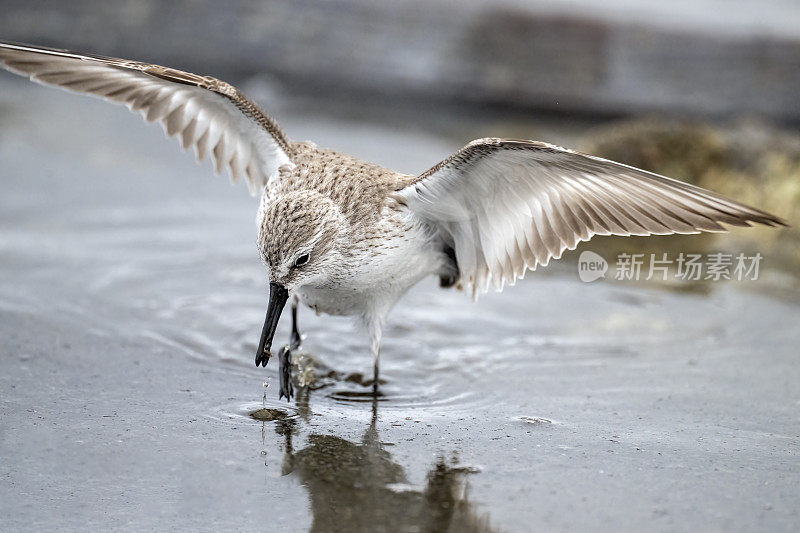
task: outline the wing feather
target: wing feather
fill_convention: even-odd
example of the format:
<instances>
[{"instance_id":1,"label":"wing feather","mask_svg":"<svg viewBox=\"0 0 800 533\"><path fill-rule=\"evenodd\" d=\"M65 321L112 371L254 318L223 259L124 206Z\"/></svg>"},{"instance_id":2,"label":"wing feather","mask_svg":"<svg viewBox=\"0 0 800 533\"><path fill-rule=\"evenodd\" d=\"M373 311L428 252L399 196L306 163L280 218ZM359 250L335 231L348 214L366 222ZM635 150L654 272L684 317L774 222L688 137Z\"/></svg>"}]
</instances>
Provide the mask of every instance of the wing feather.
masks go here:
<instances>
[{"instance_id":1,"label":"wing feather","mask_svg":"<svg viewBox=\"0 0 800 533\"><path fill-rule=\"evenodd\" d=\"M0 42L0 65L11 71L28 77L33 81L99 97L120 104L140 113L149 122L159 121L169 137L177 137L184 150L194 146L199 161L211 154L217 172L228 170L234 182L245 179L252 194L260 192L270 179L277 178L279 167L292 164L293 151L288 140L273 119L264 113L234 87L217 79L150 64L26 45Z\"/></svg>"},{"instance_id":2,"label":"wing feather","mask_svg":"<svg viewBox=\"0 0 800 533\"><path fill-rule=\"evenodd\" d=\"M505 283L513 284L527 270L542 266L595 235L659 235L725 231L723 224L741 226L757 223L772 226L787 225L780 218L696 186L611 161L539 142L491 138L476 140L418 177L402 184L397 193L413 213L437 229L444 239L453 243L457 261L465 282L473 286L473 293L486 291L490 284L500 291Z\"/></svg>"}]
</instances>

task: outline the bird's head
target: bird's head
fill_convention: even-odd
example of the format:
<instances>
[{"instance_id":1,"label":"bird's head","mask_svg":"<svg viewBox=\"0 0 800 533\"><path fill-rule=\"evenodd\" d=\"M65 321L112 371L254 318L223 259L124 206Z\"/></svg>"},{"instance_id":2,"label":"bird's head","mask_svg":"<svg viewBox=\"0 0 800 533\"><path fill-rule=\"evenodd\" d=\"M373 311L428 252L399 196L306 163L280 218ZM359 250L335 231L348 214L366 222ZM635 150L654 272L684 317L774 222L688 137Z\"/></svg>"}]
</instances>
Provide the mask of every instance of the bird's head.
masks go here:
<instances>
[{"instance_id":1,"label":"bird's head","mask_svg":"<svg viewBox=\"0 0 800 533\"><path fill-rule=\"evenodd\" d=\"M266 364L277 324L290 293L304 286L324 284L336 270L341 228L341 214L335 203L317 191L301 190L288 193L273 201L263 200L259 215L260 222L258 244L262 259L269 271L270 291L270 301L255 364Z\"/></svg>"}]
</instances>

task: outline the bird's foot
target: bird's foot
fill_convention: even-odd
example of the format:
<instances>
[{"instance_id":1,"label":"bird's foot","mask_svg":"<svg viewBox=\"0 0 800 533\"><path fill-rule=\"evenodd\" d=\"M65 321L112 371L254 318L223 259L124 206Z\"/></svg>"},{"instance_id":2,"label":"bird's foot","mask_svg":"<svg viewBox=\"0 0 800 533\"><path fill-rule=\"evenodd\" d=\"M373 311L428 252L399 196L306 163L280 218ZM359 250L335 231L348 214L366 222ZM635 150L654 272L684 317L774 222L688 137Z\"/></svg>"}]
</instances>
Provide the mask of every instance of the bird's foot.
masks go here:
<instances>
[{"instance_id":1,"label":"bird's foot","mask_svg":"<svg viewBox=\"0 0 800 533\"><path fill-rule=\"evenodd\" d=\"M281 349L278 355L279 363L279 382L280 386L279 393L279 399L283 399L284 395L289 402L294 395L294 387L292 377L292 347L288 345L281 348Z\"/></svg>"}]
</instances>

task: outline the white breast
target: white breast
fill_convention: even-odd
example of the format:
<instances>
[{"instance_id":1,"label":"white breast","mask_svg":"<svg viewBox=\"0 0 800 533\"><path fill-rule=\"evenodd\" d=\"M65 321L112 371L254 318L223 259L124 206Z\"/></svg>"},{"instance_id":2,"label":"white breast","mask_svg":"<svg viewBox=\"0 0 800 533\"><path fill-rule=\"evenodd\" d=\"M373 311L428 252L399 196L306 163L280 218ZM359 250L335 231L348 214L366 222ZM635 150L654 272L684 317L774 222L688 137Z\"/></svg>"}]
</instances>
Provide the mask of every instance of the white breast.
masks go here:
<instances>
[{"instance_id":1,"label":"white breast","mask_svg":"<svg viewBox=\"0 0 800 533\"><path fill-rule=\"evenodd\" d=\"M410 214L394 219L386 219L384 224L393 224L394 231L386 231L386 238L378 242L372 241L369 254L348 269L347 278L336 283L318 287L305 286L298 291L301 301L319 312L334 315L363 315L367 313L386 313L408 289L425 277L439 272L445 259L432 236L417 224L408 224ZM399 223L403 223L404 231L395 231Z\"/></svg>"}]
</instances>

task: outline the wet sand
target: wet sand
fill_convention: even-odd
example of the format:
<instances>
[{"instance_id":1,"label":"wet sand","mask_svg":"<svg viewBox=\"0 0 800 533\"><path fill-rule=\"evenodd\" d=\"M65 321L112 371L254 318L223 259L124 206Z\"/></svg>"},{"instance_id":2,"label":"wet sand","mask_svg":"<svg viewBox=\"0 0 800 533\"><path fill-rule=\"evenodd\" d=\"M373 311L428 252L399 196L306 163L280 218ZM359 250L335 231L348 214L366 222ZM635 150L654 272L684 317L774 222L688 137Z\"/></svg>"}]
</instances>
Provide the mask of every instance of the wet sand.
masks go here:
<instances>
[{"instance_id":1,"label":"wet sand","mask_svg":"<svg viewBox=\"0 0 800 533\"><path fill-rule=\"evenodd\" d=\"M761 282L715 284L701 291L670 291L655 286L605 282L582 284L569 263L532 275L501 295L490 294L474 306L463 293L439 290L432 278L411 291L390 317L383 354L384 399L371 401L354 375L371 369L365 336L347 320L300 313L305 353L320 375L336 375L291 404L277 401L277 368L257 369L251 364L266 303L267 287L254 242L256 201L184 154L122 108L23 84L7 83L0 94L0 336L0 528L10 530L192 528L202 530L373 530L437 531L620 530L794 531L798 524L800 368L798 353L800 300L765 263ZM301 109L276 112L292 136L347 151L408 172L420 172L458 147L463 140L360 122L304 116ZM249 413L268 408L276 420L258 421ZM282 322L276 339L288 339L288 323Z\"/></svg>"}]
</instances>

